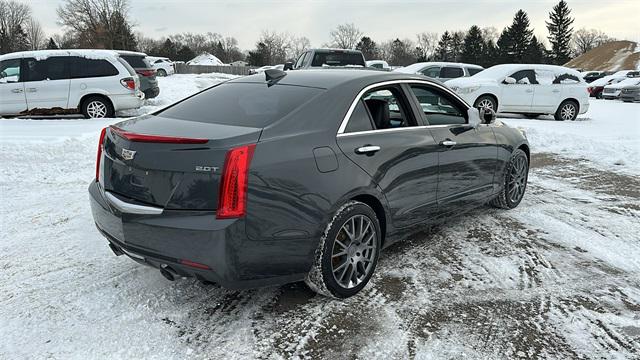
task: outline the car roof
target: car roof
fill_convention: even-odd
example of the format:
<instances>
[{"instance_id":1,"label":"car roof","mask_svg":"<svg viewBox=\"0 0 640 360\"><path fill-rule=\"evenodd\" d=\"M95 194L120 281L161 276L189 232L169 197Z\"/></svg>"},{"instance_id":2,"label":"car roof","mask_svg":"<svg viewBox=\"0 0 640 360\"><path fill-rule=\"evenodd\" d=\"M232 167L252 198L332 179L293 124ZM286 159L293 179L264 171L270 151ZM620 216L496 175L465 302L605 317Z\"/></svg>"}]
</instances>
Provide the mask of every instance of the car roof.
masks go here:
<instances>
[{"instance_id":1,"label":"car roof","mask_svg":"<svg viewBox=\"0 0 640 360\"><path fill-rule=\"evenodd\" d=\"M66 56L68 55L81 56L89 58L105 58L118 56L118 53L112 50L79 49L61 49L59 50L40 50L16 52L0 55L0 60L5 60L19 58L32 57L41 60L54 56Z\"/></svg>"},{"instance_id":2,"label":"car roof","mask_svg":"<svg viewBox=\"0 0 640 360\"><path fill-rule=\"evenodd\" d=\"M310 51L319 52L339 52L356 54L360 54L362 52L359 50L350 49L334 48L315 48L313 49L309 49Z\"/></svg>"},{"instance_id":3,"label":"car roof","mask_svg":"<svg viewBox=\"0 0 640 360\"><path fill-rule=\"evenodd\" d=\"M115 50L118 54L122 55L135 56L142 56L146 57L147 55L146 53L138 52L123 50Z\"/></svg>"},{"instance_id":4,"label":"car roof","mask_svg":"<svg viewBox=\"0 0 640 360\"><path fill-rule=\"evenodd\" d=\"M345 84L352 83L356 86L365 86L372 83L385 81L402 80L413 80L426 81L434 83L439 83L439 81L416 75L392 72L384 72L376 70L372 70L348 68L341 68L337 69L310 69L287 71L285 76L276 83L286 85L313 87L327 89L333 88ZM265 74L262 73L239 78L229 81L231 83L267 83Z\"/></svg>"}]
</instances>

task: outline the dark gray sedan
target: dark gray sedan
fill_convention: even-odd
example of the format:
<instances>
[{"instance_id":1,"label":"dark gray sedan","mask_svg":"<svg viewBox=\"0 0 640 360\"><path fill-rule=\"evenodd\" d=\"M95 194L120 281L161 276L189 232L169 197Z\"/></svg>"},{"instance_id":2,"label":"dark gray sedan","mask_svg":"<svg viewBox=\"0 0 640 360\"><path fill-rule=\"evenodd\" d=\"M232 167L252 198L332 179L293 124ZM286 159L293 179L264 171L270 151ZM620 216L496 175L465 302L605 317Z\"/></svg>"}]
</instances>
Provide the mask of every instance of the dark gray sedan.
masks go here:
<instances>
[{"instance_id":1,"label":"dark gray sedan","mask_svg":"<svg viewBox=\"0 0 640 360\"><path fill-rule=\"evenodd\" d=\"M521 132L496 121L492 111L476 110L439 82L412 75L364 70L333 70L272 71L219 84L152 114L124 121L101 131L95 178L89 188L93 218L115 254L158 268L166 278L193 277L235 289L305 281L314 291L341 299L358 293L372 276L382 249L427 225L447 220L486 203L508 209L518 206L525 192L530 158L529 144Z\"/></svg>"}]
</instances>

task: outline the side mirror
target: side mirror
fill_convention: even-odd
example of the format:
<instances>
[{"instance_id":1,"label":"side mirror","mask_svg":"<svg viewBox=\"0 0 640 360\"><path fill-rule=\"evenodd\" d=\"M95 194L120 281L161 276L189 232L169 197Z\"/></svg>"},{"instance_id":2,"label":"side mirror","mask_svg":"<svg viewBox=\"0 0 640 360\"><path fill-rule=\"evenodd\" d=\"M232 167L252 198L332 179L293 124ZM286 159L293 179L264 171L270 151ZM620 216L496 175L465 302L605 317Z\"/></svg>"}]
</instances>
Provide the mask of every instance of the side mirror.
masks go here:
<instances>
[{"instance_id":1,"label":"side mirror","mask_svg":"<svg viewBox=\"0 0 640 360\"><path fill-rule=\"evenodd\" d=\"M507 77L504 79L504 83L507 84L515 84L518 82L512 77Z\"/></svg>"},{"instance_id":2,"label":"side mirror","mask_svg":"<svg viewBox=\"0 0 640 360\"><path fill-rule=\"evenodd\" d=\"M495 122L496 118L496 114L492 109L486 108L481 108L478 110L480 118L483 124L491 124Z\"/></svg>"},{"instance_id":3,"label":"side mirror","mask_svg":"<svg viewBox=\"0 0 640 360\"><path fill-rule=\"evenodd\" d=\"M290 61L288 61L284 63L283 71L284 69L284 71L293 70L293 67L294 63Z\"/></svg>"}]
</instances>

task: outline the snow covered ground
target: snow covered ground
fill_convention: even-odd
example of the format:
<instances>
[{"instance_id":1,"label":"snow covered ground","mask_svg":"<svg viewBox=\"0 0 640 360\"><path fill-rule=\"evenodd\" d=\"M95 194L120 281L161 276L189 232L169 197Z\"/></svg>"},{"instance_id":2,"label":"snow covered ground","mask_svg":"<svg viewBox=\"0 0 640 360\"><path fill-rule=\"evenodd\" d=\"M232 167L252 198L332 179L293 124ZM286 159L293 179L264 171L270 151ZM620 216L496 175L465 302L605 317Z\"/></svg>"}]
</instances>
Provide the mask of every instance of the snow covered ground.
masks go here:
<instances>
[{"instance_id":1,"label":"snow covered ground","mask_svg":"<svg viewBox=\"0 0 640 360\"><path fill-rule=\"evenodd\" d=\"M177 358L288 358L297 356L317 358L347 357L368 358L635 358L640 356L640 169L640 104L593 101L589 112L574 122L557 122L545 117L536 120L503 118L506 123L526 129L534 153L528 191L519 208L509 211L483 208L410 238L384 252L372 283L359 296L342 302L316 296L301 284L245 291L229 291L188 279L169 283L156 271L122 257L114 257L92 223L86 187L93 176L98 133L102 127L119 120L0 120L0 359L45 358ZM150 111L226 78L222 75L178 75L160 79L161 95L130 116Z\"/></svg>"}]
</instances>

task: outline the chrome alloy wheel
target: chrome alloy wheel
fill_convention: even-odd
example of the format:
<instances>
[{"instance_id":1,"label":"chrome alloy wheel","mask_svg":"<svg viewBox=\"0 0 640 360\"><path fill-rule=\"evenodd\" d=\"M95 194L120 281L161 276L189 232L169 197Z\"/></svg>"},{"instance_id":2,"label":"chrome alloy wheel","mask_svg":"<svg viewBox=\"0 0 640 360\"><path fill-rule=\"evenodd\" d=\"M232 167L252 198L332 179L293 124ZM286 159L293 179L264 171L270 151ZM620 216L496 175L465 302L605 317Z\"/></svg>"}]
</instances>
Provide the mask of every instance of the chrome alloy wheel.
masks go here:
<instances>
[{"instance_id":1,"label":"chrome alloy wheel","mask_svg":"<svg viewBox=\"0 0 640 360\"><path fill-rule=\"evenodd\" d=\"M575 116L576 112L576 106L572 103L567 103L562 107L561 112L561 118L564 120L573 120Z\"/></svg>"},{"instance_id":2,"label":"chrome alloy wheel","mask_svg":"<svg viewBox=\"0 0 640 360\"><path fill-rule=\"evenodd\" d=\"M493 103L490 99L484 98L486 99L482 99L479 103L478 101L478 108L490 109L495 111Z\"/></svg>"},{"instance_id":3,"label":"chrome alloy wheel","mask_svg":"<svg viewBox=\"0 0 640 360\"><path fill-rule=\"evenodd\" d=\"M528 169L527 171L528 166L526 157L522 156L516 158L512 165L510 172L510 176L508 186L508 194L509 200L513 203L518 203L522 198L524 194L526 187L527 177Z\"/></svg>"},{"instance_id":4,"label":"chrome alloy wheel","mask_svg":"<svg viewBox=\"0 0 640 360\"><path fill-rule=\"evenodd\" d=\"M87 114L88 114L90 118L102 118L106 117L107 111L107 105L100 101L95 100L97 101L92 101L88 104L87 105Z\"/></svg>"},{"instance_id":5,"label":"chrome alloy wheel","mask_svg":"<svg viewBox=\"0 0 640 360\"><path fill-rule=\"evenodd\" d=\"M332 273L335 280L339 285L345 288L352 288L357 286L364 281L372 270L377 251L377 238L376 229L370 218L365 215L354 215L343 224L334 241L331 256Z\"/></svg>"}]
</instances>

